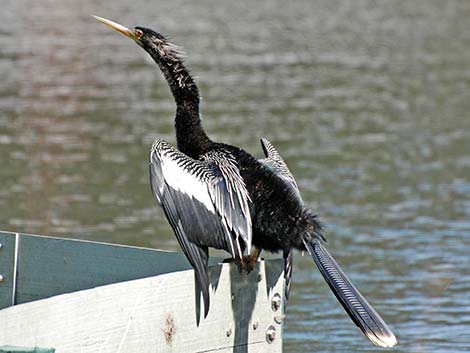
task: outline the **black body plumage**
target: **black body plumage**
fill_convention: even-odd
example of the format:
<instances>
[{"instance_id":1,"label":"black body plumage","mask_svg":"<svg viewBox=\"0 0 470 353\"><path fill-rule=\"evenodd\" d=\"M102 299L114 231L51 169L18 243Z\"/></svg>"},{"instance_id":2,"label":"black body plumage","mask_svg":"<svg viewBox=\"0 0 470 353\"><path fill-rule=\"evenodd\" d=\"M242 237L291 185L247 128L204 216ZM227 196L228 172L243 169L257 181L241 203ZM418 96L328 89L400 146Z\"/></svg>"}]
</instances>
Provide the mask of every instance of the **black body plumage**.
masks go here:
<instances>
[{"instance_id":1,"label":"black body plumage","mask_svg":"<svg viewBox=\"0 0 470 353\"><path fill-rule=\"evenodd\" d=\"M308 251L331 289L352 319L373 343L383 346L393 346L396 342L395 336L376 312L352 284L322 244L323 238L317 216L304 205L294 178L280 155L268 140L262 139L261 143L266 158L259 160L240 148L210 140L202 127L199 110L199 92L196 84L183 63L180 51L162 35L152 30L140 27L131 30L105 19L96 18L136 41L157 63L168 83L176 103L175 125L178 150L163 140L158 140L153 144L150 154L150 180L153 193L162 207L184 253L195 270L197 294L202 293L206 317L209 309L208 251L209 247L226 250L235 259L243 263L251 248L283 253L285 263L286 299L289 293L292 271L293 249Z\"/></svg>"}]
</instances>

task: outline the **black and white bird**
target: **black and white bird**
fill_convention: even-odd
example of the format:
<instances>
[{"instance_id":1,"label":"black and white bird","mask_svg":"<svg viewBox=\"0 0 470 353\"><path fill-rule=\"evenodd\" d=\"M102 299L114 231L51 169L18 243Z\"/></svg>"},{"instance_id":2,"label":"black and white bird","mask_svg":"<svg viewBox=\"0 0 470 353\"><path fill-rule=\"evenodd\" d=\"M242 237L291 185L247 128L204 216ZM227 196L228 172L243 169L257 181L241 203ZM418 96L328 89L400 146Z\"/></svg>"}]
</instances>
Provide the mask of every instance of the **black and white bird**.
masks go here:
<instances>
[{"instance_id":1,"label":"black and white bird","mask_svg":"<svg viewBox=\"0 0 470 353\"><path fill-rule=\"evenodd\" d=\"M393 333L382 319L352 284L323 245L324 238L317 217L303 202L294 178L282 158L269 141L261 139L262 145L266 158L259 160L238 147L212 141L205 132L201 124L199 108L200 97L197 85L185 67L179 50L162 35L148 28L138 27L131 29L95 15L96 19L132 39L148 53L158 65L168 83L176 104L175 126L178 150L160 138L154 142L150 152L150 181L153 194L163 209L181 247L195 271L196 288L202 293L205 317L209 309L208 248L225 249L239 265L248 272L252 269L262 249L272 252L282 252L285 260L286 296L288 296L291 281L293 250L308 251L331 289L353 321L374 344L385 347L394 346L397 342Z\"/></svg>"}]
</instances>

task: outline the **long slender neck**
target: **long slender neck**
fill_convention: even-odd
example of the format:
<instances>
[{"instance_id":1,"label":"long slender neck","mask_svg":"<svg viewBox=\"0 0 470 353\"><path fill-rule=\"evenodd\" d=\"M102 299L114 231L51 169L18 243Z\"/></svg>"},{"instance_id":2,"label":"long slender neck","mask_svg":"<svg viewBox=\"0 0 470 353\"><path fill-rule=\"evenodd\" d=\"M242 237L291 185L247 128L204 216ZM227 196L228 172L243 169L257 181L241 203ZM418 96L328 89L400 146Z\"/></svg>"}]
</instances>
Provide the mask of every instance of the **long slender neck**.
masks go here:
<instances>
[{"instance_id":1,"label":"long slender neck","mask_svg":"<svg viewBox=\"0 0 470 353\"><path fill-rule=\"evenodd\" d=\"M178 149L192 158L197 158L207 151L212 142L208 137L202 126L199 111L199 106L200 98L198 88L189 72L183 64L181 59L175 54L162 57L158 51L149 51L149 53L159 66L169 86L177 106L175 120L176 134Z\"/></svg>"}]
</instances>

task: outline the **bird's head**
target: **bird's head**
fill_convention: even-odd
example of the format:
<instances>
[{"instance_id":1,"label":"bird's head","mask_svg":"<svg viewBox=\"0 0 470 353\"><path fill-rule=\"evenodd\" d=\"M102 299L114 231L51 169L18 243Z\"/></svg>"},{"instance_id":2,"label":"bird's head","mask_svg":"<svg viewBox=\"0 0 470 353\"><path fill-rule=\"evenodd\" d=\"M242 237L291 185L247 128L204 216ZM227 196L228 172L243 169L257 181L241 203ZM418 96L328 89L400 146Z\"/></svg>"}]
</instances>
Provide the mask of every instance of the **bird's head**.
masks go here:
<instances>
[{"instance_id":1,"label":"bird's head","mask_svg":"<svg viewBox=\"0 0 470 353\"><path fill-rule=\"evenodd\" d=\"M135 27L134 29L130 29L120 24L98 16L93 16L97 20L101 22L133 40L145 50L150 53L154 53L165 59L165 60L178 59L182 56L181 50L176 46L169 42L167 38L154 30L143 27Z\"/></svg>"}]
</instances>

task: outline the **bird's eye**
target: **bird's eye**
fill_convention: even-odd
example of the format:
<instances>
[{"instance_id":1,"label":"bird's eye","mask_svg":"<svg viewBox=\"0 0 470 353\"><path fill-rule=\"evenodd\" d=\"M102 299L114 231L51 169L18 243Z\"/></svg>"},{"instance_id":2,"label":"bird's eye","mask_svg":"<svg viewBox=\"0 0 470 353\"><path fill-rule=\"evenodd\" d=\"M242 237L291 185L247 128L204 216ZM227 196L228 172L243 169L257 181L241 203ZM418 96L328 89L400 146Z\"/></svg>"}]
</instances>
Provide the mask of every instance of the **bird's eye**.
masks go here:
<instances>
[{"instance_id":1,"label":"bird's eye","mask_svg":"<svg viewBox=\"0 0 470 353\"><path fill-rule=\"evenodd\" d=\"M135 29L135 35L138 36L136 37L140 39L142 37L143 33L144 32L138 29Z\"/></svg>"}]
</instances>

